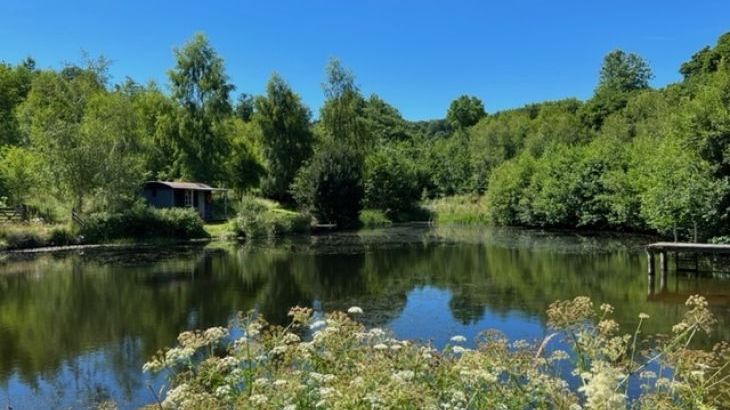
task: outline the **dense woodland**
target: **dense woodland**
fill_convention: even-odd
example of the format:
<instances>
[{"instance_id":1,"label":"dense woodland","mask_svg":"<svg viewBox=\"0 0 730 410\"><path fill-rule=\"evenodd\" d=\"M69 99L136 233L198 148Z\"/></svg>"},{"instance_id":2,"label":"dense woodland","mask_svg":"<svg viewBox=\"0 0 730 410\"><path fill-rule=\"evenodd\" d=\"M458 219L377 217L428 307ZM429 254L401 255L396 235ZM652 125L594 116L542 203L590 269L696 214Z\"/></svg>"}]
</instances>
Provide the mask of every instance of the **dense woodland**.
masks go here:
<instances>
[{"instance_id":1,"label":"dense woodland","mask_svg":"<svg viewBox=\"0 0 730 410\"><path fill-rule=\"evenodd\" d=\"M168 72L169 88L154 83L140 84L129 78L113 85L108 78L108 60L96 57L58 70L39 69L31 57L17 64L0 63L0 194L8 206L22 204L44 210L47 218L65 219L71 209L84 214L122 212L140 201L138 193L143 180L191 180L232 188L237 196L253 193L311 213L320 221L352 226L363 208L382 210L392 221L412 218L420 200L465 195L485 203L493 223L531 226L653 231L677 238L704 239L725 235L730 228L730 36L727 32L714 46L702 48L679 67L683 80L660 89L650 88L651 69L640 56L616 50L605 56L593 96L587 101L572 99L531 104L521 108L488 114L481 100L465 95L453 101L443 119L415 122L404 119L395 108L376 95L364 96L358 89L354 75L335 59L326 64L323 88L326 100L316 117L280 75L272 74L263 96L241 95L232 102L233 85L227 77L223 60L200 33L174 52L176 63Z\"/></svg>"}]
</instances>

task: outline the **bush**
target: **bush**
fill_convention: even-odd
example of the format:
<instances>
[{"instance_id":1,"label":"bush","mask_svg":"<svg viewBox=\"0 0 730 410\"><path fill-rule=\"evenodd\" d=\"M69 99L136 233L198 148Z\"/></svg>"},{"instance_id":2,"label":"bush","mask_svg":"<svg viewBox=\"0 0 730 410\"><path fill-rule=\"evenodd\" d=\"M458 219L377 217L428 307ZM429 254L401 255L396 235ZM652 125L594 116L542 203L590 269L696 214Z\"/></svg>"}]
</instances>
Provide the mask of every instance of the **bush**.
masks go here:
<instances>
[{"instance_id":1,"label":"bush","mask_svg":"<svg viewBox=\"0 0 730 410\"><path fill-rule=\"evenodd\" d=\"M417 173L413 164L403 153L396 150L381 150L368 156L365 162L364 183L364 205L369 208L382 210L389 219L398 220L398 217L407 213L413 209L420 198L420 192Z\"/></svg>"},{"instance_id":2,"label":"bush","mask_svg":"<svg viewBox=\"0 0 730 410\"><path fill-rule=\"evenodd\" d=\"M375 209L366 209L361 212L359 217L361 225L367 227L379 227L386 226L392 224L392 221L387 217L383 211Z\"/></svg>"},{"instance_id":3,"label":"bush","mask_svg":"<svg viewBox=\"0 0 730 410\"><path fill-rule=\"evenodd\" d=\"M597 310L589 298L583 297L552 303L547 310L547 325L552 333L539 342L511 341L496 330L483 332L471 347L464 336L455 335L444 349L439 351L429 345L396 339L380 328L368 329L357 320L363 311L358 307L313 318L313 309L297 307L290 310L291 323L285 327L271 325L255 314L239 315L230 328L216 327L201 331L186 331L178 337L179 346L160 352L143 366L144 371L154 373L165 371L171 385L160 407L182 409L228 408L282 409L333 408L441 409L450 408L488 409L526 409L725 408L730 390L726 369L730 362L730 349L725 341L709 351L693 349L691 342L698 333L709 333L717 323L702 297L690 296L683 320L668 332L671 336L644 336L642 326L650 317L640 312L638 326L630 333L621 334L619 324L612 319L613 307L604 303ZM560 349L570 348L572 355Z\"/></svg>"},{"instance_id":4,"label":"bush","mask_svg":"<svg viewBox=\"0 0 730 410\"><path fill-rule=\"evenodd\" d=\"M121 213L111 213L103 212L92 214L85 218L84 224L81 228L81 233L87 241L94 242L126 238L174 238L183 239L208 237L203 227L203 221L194 210L185 208L178 208L158 209L141 205L137 205Z\"/></svg>"},{"instance_id":5,"label":"bush","mask_svg":"<svg viewBox=\"0 0 730 410\"><path fill-rule=\"evenodd\" d=\"M336 224L340 228L346 228L355 226L359 223L358 216L362 208L364 194L362 162L361 155L346 146L329 143L320 149L314 156L309 164L300 170L292 186L292 194L299 205L314 214L319 222Z\"/></svg>"},{"instance_id":6,"label":"bush","mask_svg":"<svg viewBox=\"0 0 730 410\"><path fill-rule=\"evenodd\" d=\"M251 196L245 196L242 201L239 210L237 218L233 221L233 231L237 236L244 237L248 239L267 238L271 239L288 234L297 233L305 233L309 231L311 223L311 216L294 212L279 208L273 205L269 205L264 201Z\"/></svg>"}]
</instances>

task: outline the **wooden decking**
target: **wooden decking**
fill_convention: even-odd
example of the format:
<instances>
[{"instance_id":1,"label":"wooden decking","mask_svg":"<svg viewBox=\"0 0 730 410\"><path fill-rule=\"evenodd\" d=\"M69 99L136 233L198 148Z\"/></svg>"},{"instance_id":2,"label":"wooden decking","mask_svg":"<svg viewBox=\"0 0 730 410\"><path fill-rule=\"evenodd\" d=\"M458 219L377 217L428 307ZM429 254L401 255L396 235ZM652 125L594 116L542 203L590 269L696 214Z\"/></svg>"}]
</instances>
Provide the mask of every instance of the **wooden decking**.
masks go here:
<instances>
[{"instance_id":1,"label":"wooden decking","mask_svg":"<svg viewBox=\"0 0 730 410\"><path fill-rule=\"evenodd\" d=\"M671 252L682 252L708 254L730 254L730 245L693 243L673 242L658 242L646 246L648 252L652 253Z\"/></svg>"}]
</instances>

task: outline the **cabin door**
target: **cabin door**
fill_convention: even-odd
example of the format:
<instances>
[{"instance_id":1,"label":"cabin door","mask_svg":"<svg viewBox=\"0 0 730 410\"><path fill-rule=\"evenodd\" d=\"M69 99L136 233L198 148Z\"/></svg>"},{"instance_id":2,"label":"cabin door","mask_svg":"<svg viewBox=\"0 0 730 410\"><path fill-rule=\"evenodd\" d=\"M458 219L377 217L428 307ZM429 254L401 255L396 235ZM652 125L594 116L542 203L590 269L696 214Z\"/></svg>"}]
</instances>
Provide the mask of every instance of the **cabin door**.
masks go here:
<instances>
[{"instance_id":1,"label":"cabin door","mask_svg":"<svg viewBox=\"0 0 730 410\"><path fill-rule=\"evenodd\" d=\"M206 205L205 200L205 192L199 191L197 196L198 208L198 212L201 217L205 220L205 209Z\"/></svg>"}]
</instances>

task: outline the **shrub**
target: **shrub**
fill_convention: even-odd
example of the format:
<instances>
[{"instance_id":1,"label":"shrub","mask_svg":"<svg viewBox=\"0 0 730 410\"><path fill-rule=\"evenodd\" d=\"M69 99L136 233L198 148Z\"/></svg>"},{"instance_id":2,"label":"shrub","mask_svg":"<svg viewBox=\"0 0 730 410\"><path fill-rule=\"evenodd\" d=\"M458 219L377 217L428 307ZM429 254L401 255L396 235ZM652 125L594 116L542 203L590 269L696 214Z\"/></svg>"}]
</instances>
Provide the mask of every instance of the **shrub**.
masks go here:
<instances>
[{"instance_id":1,"label":"shrub","mask_svg":"<svg viewBox=\"0 0 730 410\"><path fill-rule=\"evenodd\" d=\"M511 341L497 331L486 331L479 336L473 348L465 345L467 339L456 334L441 352L428 345L396 339L380 328L368 329L356 320L363 310L352 306L347 313L335 312L315 321L312 309L297 307L290 310L291 323L285 327L271 325L255 314L241 315L231 323L231 329L216 327L201 331L186 331L178 337L179 346L160 352L143 366L146 372L168 371L170 385L161 407L182 409L227 408L284 409L295 408L468 408L472 409L577 408L600 409L645 408L718 408L726 405L730 387L725 370L730 363L730 349L726 343L720 343L711 351L695 350L689 347L695 334L710 331L715 322L703 297L690 296L683 321L672 328L669 337L640 338L643 323L650 318L642 312L633 334L619 334L619 324L612 319L613 306L602 304L598 310L587 296L555 302L547 309L547 324L553 333L534 343L521 340ZM629 397L629 383L642 387ZM574 354L558 350L568 345Z\"/></svg>"},{"instance_id":2,"label":"shrub","mask_svg":"<svg viewBox=\"0 0 730 410\"><path fill-rule=\"evenodd\" d=\"M396 150L380 150L368 156L365 162L364 181L364 205L369 208L382 210L389 219L397 219L414 208L420 197L419 180L414 165L403 153Z\"/></svg>"},{"instance_id":3,"label":"shrub","mask_svg":"<svg viewBox=\"0 0 730 410\"><path fill-rule=\"evenodd\" d=\"M362 206L364 195L362 161L360 154L345 146L328 143L317 152L309 164L300 170L292 186L292 193L298 204L315 215L318 221L326 223L334 223L341 228L354 227L358 222L358 216Z\"/></svg>"},{"instance_id":4,"label":"shrub","mask_svg":"<svg viewBox=\"0 0 730 410\"><path fill-rule=\"evenodd\" d=\"M309 215L297 213L276 207L272 205L268 206L264 201L251 196L245 196L240 204L237 218L233 222L233 230L236 235L250 239L263 238L267 238L271 239L287 234L308 232L311 224L311 218Z\"/></svg>"},{"instance_id":5,"label":"shrub","mask_svg":"<svg viewBox=\"0 0 730 410\"><path fill-rule=\"evenodd\" d=\"M359 217L361 225L367 227L377 227L386 226L392 224L392 221L387 217L383 211L375 209L366 209L361 212Z\"/></svg>"},{"instance_id":6,"label":"shrub","mask_svg":"<svg viewBox=\"0 0 730 410\"><path fill-rule=\"evenodd\" d=\"M203 221L194 210L185 208L178 208L158 209L141 205L136 205L126 211L118 213L101 212L89 215L81 228L81 233L86 240L93 242L126 238L144 238L148 237L185 239L206 237L207 235L203 227Z\"/></svg>"},{"instance_id":7,"label":"shrub","mask_svg":"<svg viewBox=\"0 0 730 410\"><path fill-rule=\"evenodd\" d=\"M495 169L490 178L486 197L491 219L496 223L506 225L519 224L527 208L525 202L530 201L525 196L531 178L535 171L535 161L528 153L513 160L504 163Z\"/></svg>"}]
</instances>

